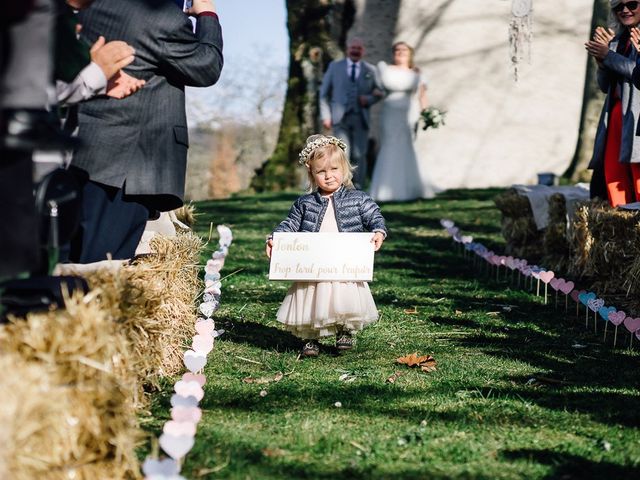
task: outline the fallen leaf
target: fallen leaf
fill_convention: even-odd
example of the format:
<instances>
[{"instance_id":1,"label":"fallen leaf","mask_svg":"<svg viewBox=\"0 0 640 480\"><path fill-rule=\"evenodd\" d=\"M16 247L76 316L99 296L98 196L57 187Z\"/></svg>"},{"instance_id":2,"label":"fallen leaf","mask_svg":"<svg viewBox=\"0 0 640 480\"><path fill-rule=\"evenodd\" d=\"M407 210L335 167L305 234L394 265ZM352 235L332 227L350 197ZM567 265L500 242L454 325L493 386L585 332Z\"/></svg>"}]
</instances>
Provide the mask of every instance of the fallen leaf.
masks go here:
<instances>
[{"instance_id":1,"label":"fallen leaf","mask_svg":"<svg viewBox=\"0 0 640 480\"><path fill-rule=\"evenodd\" d=\"M396 359L396 363L405 364L410 367L418 366L429 358L429 355L419 356L417 352L403 356Z\"/></svg>"},{"instance_id":2,"label":"fallen leaf","mask_svg":"<svg viewBox=\"0 0 640 480\"><path fill-rule=\"evenodd\" d=\"M396 371L396 372L386 379L386 382L391 384L395 383L398 378L403 375L403 373L399 371Z\"/></svg>"},{"instance_id":3,"label":"fallen leaf","mask_svg":"<svg viewBox=\"0 0 640 480\"><path fill-rule=\"evenodd\" d=\"M436 370L436 361L433 357L429 356L429 357L426 361L421 363L420 366L422 371L428 373Z\"/></svg>"},{"instance_id":4,"label":"fallen leaf","mask_svg":"<svg viewBox=\"0 0 640 480\"><path fill-rule=\"evenodd\" d=\"M463 312L459 310L455 310L455 314L457 315L461 315Z\"/></svg>"},{"instance_id":5,"label":"fallen leaf","mask_svg":"<svg viewBox=\"0 0 640 480\"><path fill-rule=\"evenodd\" d=\"M396 359L396 363L405 364L409 367L420 367L422 371L427 372L431 372L436 370L436 360L430 355L419 356L417 352Z\"/></svg>"},{"instance_id":6,"label":"fallen leaf","mask_svg":"<svg viewBox=\"0 0 640 480\"><path fill-rule=\"evenodd\" d=\"M405 309L403 310L405 314L416 314L418 313L417 309L418 308L414 306L412 309Z\"/></svg>"},{"instance_id":7,"label":"fallen leaf","mask_svg":"<svg viewBox=\"0 0 640 480\"><path fill-rule=\"evenodd\" d=\"M284 373L282 372L278 372L275 376L273 380L276 382L278 382L284 378Z\"/></svg>"}]
</instances>

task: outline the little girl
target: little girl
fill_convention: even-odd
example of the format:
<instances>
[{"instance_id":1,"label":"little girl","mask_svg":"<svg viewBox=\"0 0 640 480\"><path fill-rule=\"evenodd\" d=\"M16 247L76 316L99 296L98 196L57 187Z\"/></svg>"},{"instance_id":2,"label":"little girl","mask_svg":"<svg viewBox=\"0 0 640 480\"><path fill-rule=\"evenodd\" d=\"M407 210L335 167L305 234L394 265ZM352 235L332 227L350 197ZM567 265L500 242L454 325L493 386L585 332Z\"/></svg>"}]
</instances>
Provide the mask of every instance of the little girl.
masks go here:
<instances>
[{"instance_id":1,"label":"little girl","mask_svg":"<svg viewBox=\"0 0 640 480\"><path fill-rule=\"evenodd\" d=\"M387 235L384 219L377 204L365 193L354 188L352 183L353 171L345 152L346 144L334 136L311 135L299 157L300 163L306 167L310 186L310 193L299 197L292 206L286 219L277 226L274 232L373 232L372 241L375 251L379 250ZM340 350L349 350L353 345L353 333L378 320L378 312L367 282L320 281L316 282L296 282L292 284L276 316L293 334L305 340L302 352L303 356L316 357L319 353L318 338L336 335L336 347ZM267 238L266 254L271 257L273 234Z\"/></svg>"}]
</instances>

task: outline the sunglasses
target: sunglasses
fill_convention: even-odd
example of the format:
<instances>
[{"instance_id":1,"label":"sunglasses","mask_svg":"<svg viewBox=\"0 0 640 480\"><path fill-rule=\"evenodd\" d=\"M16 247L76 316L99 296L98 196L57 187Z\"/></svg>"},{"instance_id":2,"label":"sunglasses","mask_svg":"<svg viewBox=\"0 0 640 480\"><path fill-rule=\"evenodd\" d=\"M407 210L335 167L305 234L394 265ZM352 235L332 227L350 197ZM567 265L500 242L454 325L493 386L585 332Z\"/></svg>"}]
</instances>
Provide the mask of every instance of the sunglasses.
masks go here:
<instances>
[{"instance_id":1,"label":"sunglasses","mask_svg":"<svg viewBox=\"0 0 640 480\"><path fill-rule=\"evenodd\" d=\"M614 7L613 8L612 10L617 13L621 13L624 9L626 7L627 7L629 11L634 11L639 7L640 3L639 1L629 1L631 2L621 3Z\"/></svg>"}]
</instances>

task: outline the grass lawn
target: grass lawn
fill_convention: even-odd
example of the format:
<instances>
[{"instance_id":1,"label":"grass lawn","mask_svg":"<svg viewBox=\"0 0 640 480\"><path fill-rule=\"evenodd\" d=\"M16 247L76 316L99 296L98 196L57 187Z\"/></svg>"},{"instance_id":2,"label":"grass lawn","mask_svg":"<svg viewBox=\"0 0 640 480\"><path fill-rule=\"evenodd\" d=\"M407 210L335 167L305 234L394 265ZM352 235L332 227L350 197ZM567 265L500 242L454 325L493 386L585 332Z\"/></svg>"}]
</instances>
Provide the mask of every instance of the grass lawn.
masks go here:
<instances>
[{"instance_id":1,"label":"grass lawn","mask_svg":"<svg viewBox=\"0 0 640 480\"><path fill-rule=\"evenodd\" d=\"M337 356L329 344L318 359L297 360L300 342L280 328L275 316L288 284L267 281L268 262L264 253L264 237L286 214L297 194L268 194L199 203L198 233L207 236L209 222L229 224L235 237L222 275L239 271L223 281L222 305L214 319L226 332L208 358L203 419L198 428L195 446L186 459L182 474L189 478L270 479L314 479L575 478L640 479L640 349L628 350L628 334L617 339L626 347L614 350L573 315L543 304L532 294L483 275L456 251L438 223L442 217L452 218L463 231L488 246L502 251L498 213L491 200L498 190L451 191L433 200L399 204L381 204L391 234L376 258L375 281L370 285L382 318L359 335L357 346L347 354ZM393 363L397 357L414 352L435 356L438 371L428 374ZM153 400L154 416L145 427L156 435L169 414L170 385ZM245 377L273 380L280 371L285 375L279 382L245 383ZM403 372L393 384L385 381L396 371Z\"/></svg>"}]
</instances>

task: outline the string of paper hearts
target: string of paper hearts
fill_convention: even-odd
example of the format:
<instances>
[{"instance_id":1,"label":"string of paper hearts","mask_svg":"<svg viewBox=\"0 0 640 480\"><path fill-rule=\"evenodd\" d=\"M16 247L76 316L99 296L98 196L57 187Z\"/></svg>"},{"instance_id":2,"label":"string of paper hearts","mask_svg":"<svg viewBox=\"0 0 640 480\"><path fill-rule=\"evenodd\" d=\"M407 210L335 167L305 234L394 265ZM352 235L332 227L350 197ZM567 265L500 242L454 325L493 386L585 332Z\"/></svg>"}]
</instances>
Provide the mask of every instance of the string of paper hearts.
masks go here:
<instances>
[{"instance_id":1,"label":"string of paper hearts","mask_svg":"<svg viewBox=\"0 0 640 480\"><path fill-rule=\"evenodd\" d=\"M219 307L221 294L220 270L223 268L228 251L233 239L232 231L226 226L222 225L217 227L219 238L218 248L207 262L204 275L205 285L201 303L198 307L199 315L195 324L196 335L192 339L191 348L184 352L183 361L187 371L174 386L174 393L171 397L171 420L165 423L158 441L160 447L168 457L163 459L148 457L142 465L145 480L186 480L180 474L183 457L194 447L197 426L202 418L202 411L198 406L204 395L204 387L206 380L203 370L207 362L207 355L213 350L215 338L223 334L225 330L216 330L212 317Z\"/></svg>"},{"instance_id":2,"label":"string of paper hearts","mask_svg":"<svg viewBox=\"0 0 640 480\"><path fill-rule=\"evenodd\" d=\"M576 304L576 317L580 317L580 305L584 305L585 315L585 327L589 328L590 317L593 317L593 325L594 333L598 334L598 319L604 322L604 338L606 342L609 324L614 325L614 334L613 347L617 346L618 326L623 325L629 334L629 348L633 346L634 335L640 341L640 318L635 318L629 315L613 306L605 306L606 302L595 293L577 289L573 281L558 277L553 271L537 265L529 265L527 260L497 254L478 242L474 242L472 236L462 234L460 230L451 219L441 219L440 223L456 244L460 246L465 257L470 255L474 265L486 268L487 274L494 275L491 270L495 267L496 280L500 280L501 268L505 267L503 277L520 287L521 282L524 288L533 289L534 279L536 283L536 296L540 296L541 285L544 289L544 303L548 304L549 294L549 288L555 292L555 305L557 309L559 293L565 295L565 312L568 312L570 298Z\"/></svg>"}]
</instances>

